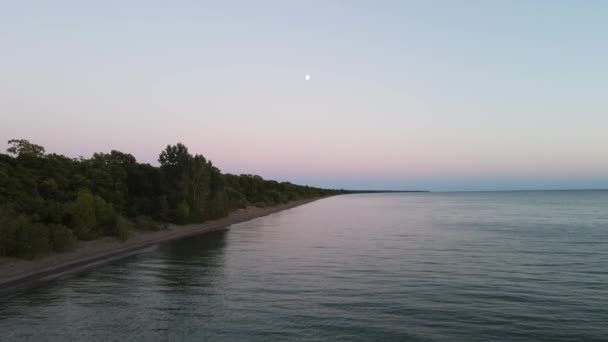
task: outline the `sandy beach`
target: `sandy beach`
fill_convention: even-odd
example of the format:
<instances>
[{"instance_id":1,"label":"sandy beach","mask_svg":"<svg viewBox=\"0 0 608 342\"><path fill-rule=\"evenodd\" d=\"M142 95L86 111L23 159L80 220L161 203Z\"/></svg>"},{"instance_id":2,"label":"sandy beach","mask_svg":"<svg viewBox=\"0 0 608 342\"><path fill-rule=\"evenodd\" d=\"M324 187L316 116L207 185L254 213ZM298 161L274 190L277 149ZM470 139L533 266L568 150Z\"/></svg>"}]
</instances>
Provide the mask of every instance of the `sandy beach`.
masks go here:
<instances>
[{"instance_id":1,"label":"sandy beach","mask_svg":"<svg viewBox=\"0 0 608 342\"><path fill-rule=\"evenodd\" d=\"M50 255L31 260L0 257L0 293L7 292L22 288L33 286L42 282L54 279L65 274L75 272L117 259L131 255L162 242L168 241L224 229L233 224L247 221L308 203L320 199L320 198L295 201L277 206L263 208L253 207L238 210L221 219L210 221L203 223L177 226L171 224L167 230L155 232L134 231L129 239L124 242L109 237L93 241L79 242L76 249L70 252Z\"/></svg>"}]
</instances>

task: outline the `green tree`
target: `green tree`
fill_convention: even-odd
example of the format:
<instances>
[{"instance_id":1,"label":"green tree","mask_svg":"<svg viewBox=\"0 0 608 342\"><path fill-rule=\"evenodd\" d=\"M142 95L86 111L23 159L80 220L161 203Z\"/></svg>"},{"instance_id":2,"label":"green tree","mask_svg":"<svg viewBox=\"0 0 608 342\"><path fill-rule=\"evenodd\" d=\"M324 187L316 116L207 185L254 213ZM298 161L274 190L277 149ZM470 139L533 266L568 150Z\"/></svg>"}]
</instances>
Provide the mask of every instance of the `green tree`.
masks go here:
<instances>
[{"instance_id":1,"label":"green tree","mask_svg":"<svg viewBox=\"0 0 608 342\"><path fill-rule=\"evenodd\" d=\"M52 249L57 252L65 252L70 251L74 249L76 243L76 239L74 235L71 230L66 227L62 225L51 225L47 228L49 228L50 238Z\"/></svg>"},{"instance_id":2,"label":"green tree","mask_svg":"<svg viewBox=\"0 0 608 342\"><path fill-rule=\"evenodd\" d=\"M27 221L23 221L16 234L17 246L16 255L30 258L50 253L51 248L48 229L44 224Z\"/></svg>"},{"instance_id":3,"label":"green tree","mask_svg":"<svg viewBox=\"0 0 608 342\"><path fill-rule=\"evenodd\" d=\"M192 158L188 151L188 148L184 145L178 142L175 146L167 145L166 150L162 151L159 157L160 166L175 168L179 170L184 170L189 162Z\"/></svg>"},{"instance_id":4,"label":"green tree","mask_svg":"<svg viewBox=\"0 0 608 342\"><path fill-rule=\"evenodd\" d=\"M107 153L96 153L90 158L73 159L57 154L45 155L45 148L23 139L9 140L8 154L0 154L0 256L32 257L53 251L61 252L73 249L77 240L88 240L106 236L115 236L120 239L127 239L135 221L137 229L150 230L164 229L168 222L179 223L198 222L223 216L237 208L243 208L251 204L266 206L291 200L323 195L338 192L266 180L256 175L236 175L224 174L201 154L191 155L184 144L169 145L159 154L160 167L139 163L132 155L114 150Z\"/></svg>"},{"instance_id":5,"label":"green tree","mask_svg":"<svg viewBox=\"0 0 608 342\"><path fill-rule=\"evenodd\" d=\"M0 206L0 256L7 256L16 255L17 247L17 232L22 224L23 225L26 220L25 216L17 214L14 210L6 206Z\"/></svg>"},{"instance_id":6,"label":"green tree","mask_svg":"<svg viewBox=\"0 0 608 342\"><path fill-rule=\"evenodd\" d=\"M175 222L179 223L180 224L184 224L188 222L190 215L190 208L187 202L185 201L181 201L177 206L174 212Z\"/></svg>"},{"instance_id":7,"label":"green tree","mask_svg":"<svg viewBox=\"0 0 608 342\"><path fill-rule=\"evenodd\" d=\"M115 222L114 235L119 239L122 241L126 241L129 237L133 226L131 222L125 218L121 216L118 216Z\"/></svg>"},{"instance_id":8,"label":"green tree","mask_svg":"<svg viewBox=\"0 0 608 342\"><path fill-rule=\"evenodd\" d=\"M9 148L7 148L7 152L14 155L18 156L27 155L36 156L40 156L44 155L45 151L44 147L31 143L25 139L12 139L8 141Z\"/></svg>"},{"instance_id":9,"label":"green tree","mask_svg":"<svg viewBox=\"0 0 608 342\"><path fill-rule=\"evenodd\" d=\"M190 206L194 212L195 219L200 220L205 218L205 211L206 201L209 193L210 167L207 161L202 155L195 155L191 160L186 174L183 181L188 184L189 194L188 198L189 200Z\"/></svg>"},{"instance_id":10,"label":"green tree","mask_svg":"<svg viewBox=\"0 0 608 342\"><path fill-rule=\"evenodd\" d=\"M65 210L68 215L71 229L79 240L90 240L99 237L101 234L96 230L97 226L96 210L95 203L96 200L94 195L88 190L81 190L75 200L66 204Z\"/></svg>"}]
</instances>

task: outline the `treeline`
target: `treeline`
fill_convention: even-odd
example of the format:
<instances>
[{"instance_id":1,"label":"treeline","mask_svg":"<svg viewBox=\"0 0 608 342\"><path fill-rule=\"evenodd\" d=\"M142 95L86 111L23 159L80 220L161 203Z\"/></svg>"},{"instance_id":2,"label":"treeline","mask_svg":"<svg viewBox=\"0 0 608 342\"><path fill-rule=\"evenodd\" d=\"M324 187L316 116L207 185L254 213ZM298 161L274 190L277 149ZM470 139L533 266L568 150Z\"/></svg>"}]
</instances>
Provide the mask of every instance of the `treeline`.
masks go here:
<instances>
[{"instance_id":1,"label":"treeline","mask_svg":"<svg viewBox=\"0 0 608 342\"><path fill-rule=\"evenodd\" d=\"M77 240L91 240L106 236L114 236L122 240L127 240L132 229L153 230L165 229L168 223L180 224L201 222L227 215L230 211L250 205L269 206L296 200L334 194L340 191L322 189L267 180L255 175L238 175L224 174L202 155L192 155L183 144L169 145L159 156L160 167L139 163L132 155L117 151L106 153L96 153L89 159L75 159L56 154L45 154L45 148L25 140L10 140L7 154L0 154L0 256L34 257L54 251L59 252L71 250Z\"/></svg>"}]
</instances>

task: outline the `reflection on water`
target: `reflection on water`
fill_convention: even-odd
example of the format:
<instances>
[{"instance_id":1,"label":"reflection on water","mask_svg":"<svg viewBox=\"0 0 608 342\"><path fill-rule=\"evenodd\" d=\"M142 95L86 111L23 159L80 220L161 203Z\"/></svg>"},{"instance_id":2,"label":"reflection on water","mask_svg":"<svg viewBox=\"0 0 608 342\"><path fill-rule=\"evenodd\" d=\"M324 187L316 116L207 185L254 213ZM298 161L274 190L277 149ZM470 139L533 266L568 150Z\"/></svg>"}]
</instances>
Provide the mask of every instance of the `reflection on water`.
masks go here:
<instances>
[{"instance_id":1,"label":"reflection on water","mask_svg":"<svg viewBox=\"0 0 608 342\"><path fill-rule=\"evenodd\" d=\"M601 340L608 332L605 321L608 316L608 211L608 192L535 192L424 194L377 194L338 196L237 225L230 230L163 244L157 249L5 298L0 300L0 329L3 340L212 340L233 341L304 340L382 341L393 340L528 340Z\"/></svg>"}]
</instances>

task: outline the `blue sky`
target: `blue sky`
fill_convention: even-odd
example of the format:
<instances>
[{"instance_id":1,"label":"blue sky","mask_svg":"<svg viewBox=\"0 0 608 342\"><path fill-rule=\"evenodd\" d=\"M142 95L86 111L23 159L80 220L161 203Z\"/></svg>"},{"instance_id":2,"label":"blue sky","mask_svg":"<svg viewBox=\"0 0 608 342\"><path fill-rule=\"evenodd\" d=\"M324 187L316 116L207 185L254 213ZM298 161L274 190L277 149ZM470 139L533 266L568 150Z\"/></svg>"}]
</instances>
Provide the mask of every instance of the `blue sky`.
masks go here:
<instances>
[{"instance_id":1,"label":"blue sky","mask_svg":"<svg viewBox=\"0 0 608 342\"><path fill-rule=\"evenodd\" d=\"M0 141L24 137L45 146L48 151L77 156L116 149L134 154L141 161L153 163L165 144L181 142L212 159L225 172L256 173L269 178L330 187L453 190L576 188L608 188L608 118L605 101L608 82L608 3L600 1L271 1L98 1L4 1L0 3L0 42L3 51L0 66Z\"/></svg>"}]
</instances>

